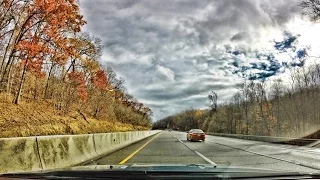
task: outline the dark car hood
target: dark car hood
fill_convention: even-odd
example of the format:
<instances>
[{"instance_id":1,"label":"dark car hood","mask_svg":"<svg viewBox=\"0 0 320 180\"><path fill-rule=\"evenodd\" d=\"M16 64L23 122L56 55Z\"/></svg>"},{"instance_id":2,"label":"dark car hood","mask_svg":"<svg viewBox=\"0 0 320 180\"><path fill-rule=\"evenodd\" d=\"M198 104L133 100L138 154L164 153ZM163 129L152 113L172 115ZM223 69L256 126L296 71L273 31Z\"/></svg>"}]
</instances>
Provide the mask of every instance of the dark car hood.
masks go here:
<instances>
[{"instance_id":1,"label":"dark car hood","mask_svg":"<svg viewBox=\"0 0 320 180\"><path fill-rule=\"evenodd\" d=\"M269 169L253 168L225 165L218 165L216 166L204 164L190 164L186 165L182 164L133 164L131 165L100 165L78 166L69 168L50 170L44 170L35 172L8 174L1 176L4 177L28 178L28 176L37 177L41 177L48 178L46 177L71 178L84 178L82 179L93 177L108 177L109 173L115 179L117 174L123 176L127 175L130 177L135 175L139 175L139 177L144 178L140 175L171 175L171 177L175 177L175 175L179 175L184 177L188 177L191 175L195 177L201 177L201 175L205 175L210 177L227 178L235 178L270 177L286 177L307 176L307 178L314 177L314 176L319 177L317 174L307 174L291 171L273 170Z\"/></svg>"},{"instance_id":2,"label":"dark car hood","mask_svg":"<svg viewBox=\"0 0 320 180\"><path fill-rule=\"evenodd\" d=\"M200 164L132 164L128 165L100 165L78 166L65 169L63 170L78 171L82 171L91 170L95 171L108 170L133 171L174 171L197 172L266 172L270 173L275 172L280 173L278 172L285 173L292 173L295 171L285 171L268 169L256 168L252 168L236 166L231 166L227 164L223 165L219 165L215 166L216 165Z\"/></svg>"}]
</instances>

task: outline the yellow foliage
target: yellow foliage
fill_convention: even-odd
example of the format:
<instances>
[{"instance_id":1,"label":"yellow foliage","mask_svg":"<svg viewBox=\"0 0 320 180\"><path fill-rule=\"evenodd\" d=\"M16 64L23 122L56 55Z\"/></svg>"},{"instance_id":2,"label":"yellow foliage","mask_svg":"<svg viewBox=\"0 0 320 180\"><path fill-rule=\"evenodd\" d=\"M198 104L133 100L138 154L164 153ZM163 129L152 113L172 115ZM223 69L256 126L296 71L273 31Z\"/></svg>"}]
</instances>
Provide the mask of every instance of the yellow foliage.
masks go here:
<instances>
[{"instance_id":1,"label":"yellow foliage","mask_svg":"<svg viewBox=\"0 0 320 180\"><path fill-rule=\"evenodd\" d=\"M0 137L14 137L37 136L46 135L69 134L79 134L115 132L120 132L140 130L148 130L148 128L141 126L132 126L134 125L118 122L113 122L106 120L99 120L92 118L87 118L87 121L84 120L82 116L75 112L74 111L69 113L64 116L57 114L59 114L58 110L55 110L50 103L44 101L30 102L31 103L24 102L18 105L14 105L10 101L0 101ZM1 97L6 95L0 94Z\"/></svg>"},{"instance_id":2,"label":"yellow foliage","mask_svg":"<svg viewBox=\"0 0 320 180\"><path fill-rule=\"evenodd\" d=\"M198 117L202 115L202 112L200 110L196 110L195 112L195 116Z\"/></svg>"}]
</instances>

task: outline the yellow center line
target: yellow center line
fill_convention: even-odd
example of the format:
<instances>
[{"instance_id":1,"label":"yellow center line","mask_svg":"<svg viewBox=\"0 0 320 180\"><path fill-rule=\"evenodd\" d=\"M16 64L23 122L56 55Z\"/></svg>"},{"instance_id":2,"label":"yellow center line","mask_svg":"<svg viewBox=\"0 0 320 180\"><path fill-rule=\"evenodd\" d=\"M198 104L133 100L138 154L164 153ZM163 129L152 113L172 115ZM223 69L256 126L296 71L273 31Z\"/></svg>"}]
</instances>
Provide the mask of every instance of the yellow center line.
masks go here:
<instances>
[{"instance_id":1,"label":"yellow center line","mask_svg":"<svg viewBox=\"0 0 320 180\"><path fill-rule=\"evenodd\" d=\"M127 157L124 159L119 163L120 165L125 163L137 153L147 145L161 133L162 132L159 133L152 138L152 139L147 142L142 146Z\"/></svg>"}]
</instances>

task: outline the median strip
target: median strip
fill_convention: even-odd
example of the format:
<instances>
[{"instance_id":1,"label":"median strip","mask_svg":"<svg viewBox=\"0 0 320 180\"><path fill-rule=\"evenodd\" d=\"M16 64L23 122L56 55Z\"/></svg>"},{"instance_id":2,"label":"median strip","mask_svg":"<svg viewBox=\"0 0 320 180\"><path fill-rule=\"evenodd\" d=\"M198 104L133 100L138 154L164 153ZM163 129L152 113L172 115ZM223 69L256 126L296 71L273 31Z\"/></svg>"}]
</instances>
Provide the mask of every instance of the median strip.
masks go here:
<instances>
[{"instance_id":1,"label":"median strip","mask_svg":"<svg viewBox=\"0 0 320 180\"><path fill-rule=\"evenodd\" d=\"M136 154L142 149L146 146L160 134L159 132L157 135L156 135L142 146L127 157L124 159L119 163L120 165L124 164Z\"/></svg>"}]
</instances>

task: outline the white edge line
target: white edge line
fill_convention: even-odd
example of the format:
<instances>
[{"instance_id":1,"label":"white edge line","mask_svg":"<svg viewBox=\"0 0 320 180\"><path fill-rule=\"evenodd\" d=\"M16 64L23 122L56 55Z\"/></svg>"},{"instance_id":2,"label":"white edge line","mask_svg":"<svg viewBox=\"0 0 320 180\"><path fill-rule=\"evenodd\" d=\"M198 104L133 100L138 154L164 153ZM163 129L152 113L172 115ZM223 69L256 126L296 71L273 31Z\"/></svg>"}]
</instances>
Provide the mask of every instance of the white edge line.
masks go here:
<instances>
[{"instance_id":1,"label":"white edge line","mask_svg":"<svg viewBox=\"0 0 320 180\"><path fill-rule=\"evenodd\" d=\"M212 165L216 166L217 164L212 161L208 158L203 155L197 151L193 151L207 162Z\"/></svg>"}]
</instances>

